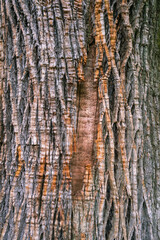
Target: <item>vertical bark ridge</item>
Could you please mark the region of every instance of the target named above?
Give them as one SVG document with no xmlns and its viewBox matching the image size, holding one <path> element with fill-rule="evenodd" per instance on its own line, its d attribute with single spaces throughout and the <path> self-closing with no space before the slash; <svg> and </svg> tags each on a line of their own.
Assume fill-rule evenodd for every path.
<svg viewBox="0 0 160 240">
<path fill-rule="evenodd" d="M 136 44 L 132 37 L 136 30 L 136 26 L 141 25 L 143 29 L 143 39 L 136 43 L 141 46 L 142 42 L 145 41 L 146 50 L 148 44 L 152 44 L 147 35 L 148 31 L 142 25 L 150 27 L 147 22 L 148 18 L 143 15 L 145 11 L 146 16 L 150 15 L 146 11 L 148 5 L 151 7 L 150 3 L 145 3 L 145 1 L 135 3 L 123 1 L 121 3 L 117 1 L 113 2 L 109 1 L 96 1 L 95 8 L 95 17 L 96 32 L 97 56 L 95 78 L 100 78 L 99 83 L 99 97 L 101 101 L 100 123 L 103 134 L 101 136 L 102 141 L 98 141 L 98 146 L 101 144 L 102 148 L 106 148 L 107 169 L 106 173 L 102 172 L 100 179 L 99 184 L 102 182 L 103 189 L 105 189 L 105 193 L 101 192 L 99 200 L 99 209 L 103 212 L 106 207 L 106 215 L 109 218 L 107 204 L 111 205 L 112 198 L 114 202 L 113 216 L 111 223 L 114 227 L 108 228 L 109 219 L 106 217 L 101 219 L 102 224 L 106 227 L 106 239 L 113 239 L 118 237 L 126 239 L 130 239 L 134 238 L 139 239 L 142 237 L 140 227 L 141 211 L 139 211 L 139 205 L 142 200 L 139 199 L 138 184 L 141 184 L 137 181 L 138 176 L 145 176 L 137 170 L 141 169 L 143 173 L 143 167 L 139 165 L 139 158 L 141 162 L 143 158 L 139 155 L 139 151 L 145 152 L 142 139 L 143 119 L 141 109 L 139 104 L 140 98 L 139 80 L 141 77 L 140 73 L 144 67 L 140 63 L 141 56 L 140 52 L 135 56 L 134 48 Z M 148 232 L 150 240 L 154 238 L 154 233 L 152 226 L 152 217 L 154 205 L 151 205 L 144 178 L 141 183 L 143 187 L 143 197 L 148 214 L 147 219 L 150 219 L 149 230 Z M 131 210 L 132 212 L 129 223 L 126 222 L 126 205 L 132 198 Z M 110 186 L 112 191 L 111 198 L 106 204 L 105 197 Z M 145 64 L 145 68 L 149 68 L 147 53 L 145 49 Z M 132 79 L 133 83 L 131 93 L 128 88 L 128 80 Z M 139 9 L 137 15 L 134 15 L 135 9 Z M 98 160 L 103 163 L 103 158 Z M 102 144 L 105 139 L 106 145 Z M 121 232 L 118 230 L 120 225 Z M 133 95 L 128 95 L 129 92 Z M 119 215 L 121 222 L 119 222 Z M 103 207 L 100 207 L 102 203 Z"/>
<path fill-rule="evenodd" d="M 10 232 L 10 239 L 14 239 L 31 238 L 36 239 L 61 238 L 70 239 L 71 229 L 70 221 L 71 213 L 71 187 L 70 164 L 73 148 L 72 138 L 76 127 L 74 123 L 76 118 L 76 86 L 77 82 L 81 77 L 78 70 L 82 65 L 81 60 L 85 54 L 84 39 L 83 20 L 81 3 L 76 2 L 74 8 L 69 1 L 44 1 L 21 1 L 10 0 L 6 1 L 1 1 L 1 12 L 2 14 L 1 29 L 8 25 L 8 30 L 2 31 L 1 53 L 3 58 L 2 46 L 7 43 L 5 56 L 2 60 L 1 73 L 2 104 L 0 116 L 4 118 L 4 138 L 2 142 L 1 155 L 1 173 L 3 173 L 1 197 L 1 204 L 3 213 L 3 217 L 1 223 L 1 236 L 3 240 Z M 11 189 L 9 189 L 9 182 L 12 181 Z M 11 222 L 11 218 L 14 213 L 14 218 Z M 22 220 L 25 224 L 22 227 Z M 9 170 L 9 165 L 13 166 Z M 77 14 L 77 5 L 78 7 L 78 17 Z M 7 196 L 5 190 L 8 191 Z M 52 221 L 54 225 L 50 224 Z"/>
<path fill-rule="evenodd" d="M 160 32 L 158 22 L 158 0 L 129 1 L 123 0 L 84 0 L 80 1 L 58 0 L 0 0 L 0 233 L 1 239 L 119 239 L 131 240 L 136 239 L 160 239 L 159 201 L 160 197 L 159 168 L 159 63 L 158 36 Z"/>
</svg>

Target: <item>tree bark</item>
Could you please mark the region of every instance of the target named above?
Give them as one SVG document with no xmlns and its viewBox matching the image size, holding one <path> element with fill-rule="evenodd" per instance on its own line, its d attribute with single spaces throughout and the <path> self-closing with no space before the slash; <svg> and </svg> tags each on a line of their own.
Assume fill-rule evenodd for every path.
<svg viewBox="0 0 160 240">
<path fill-rule="evenodd" d="M 0 239 L 7 240 L 77 239 L 140 240 L 160 240 L 160 171 L 159 150 L 160 122 L 159 114 L 160 108 L 159 99 L 160 81 L 160 18 L 158 0 L 8 0 L 0 0 Z"/>
</svg>

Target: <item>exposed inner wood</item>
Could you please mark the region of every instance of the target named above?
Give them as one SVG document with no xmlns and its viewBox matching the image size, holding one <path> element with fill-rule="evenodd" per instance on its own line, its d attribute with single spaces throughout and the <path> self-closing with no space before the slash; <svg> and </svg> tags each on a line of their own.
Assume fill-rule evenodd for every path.
<svg viewBox="0 0 160 240">
<path fill-rule="evenodd" d="M 84 73 L 85 80 L 79 83 L 79 91 L 78 95 L 79 101 L 79 107 L 77 127 L 77 132 L 76 151 L 75 155 L 72 161 L 72 190 L 73 196 L 79 194 L 81 190 L 83 185 L 83 181 L 85 170 L 86 165 L 93 165 L 94 157 L 94 145 L 96 134 L 96 127 L 97 97 L 97 89 L 98 87 L 97 82 L 94 81 L 94 77 L 95 55 L 95 46 L 93 43 L 90 47 L 88 54 L 87 62 L 85 66 Z"/>
</svg>

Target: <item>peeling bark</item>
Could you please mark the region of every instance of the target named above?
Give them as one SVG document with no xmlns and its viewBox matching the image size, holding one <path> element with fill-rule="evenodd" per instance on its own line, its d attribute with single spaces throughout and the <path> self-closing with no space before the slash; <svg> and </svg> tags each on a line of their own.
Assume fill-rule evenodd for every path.
<svg viewBox="0 0 160 240">
<path fill-rule="evenodd" d="M 0 0 L 0 238 L 5 240 L 24 239 L 65 239 L 154 240 L 160 238 L 160 179 L 159 146 L 160 118 L 159 93 L 160 67 L 159 49 L 160 23 L 158 0 L 94 0 L 77 0 L 73 1 L 65 0 Z"/>
</svg>

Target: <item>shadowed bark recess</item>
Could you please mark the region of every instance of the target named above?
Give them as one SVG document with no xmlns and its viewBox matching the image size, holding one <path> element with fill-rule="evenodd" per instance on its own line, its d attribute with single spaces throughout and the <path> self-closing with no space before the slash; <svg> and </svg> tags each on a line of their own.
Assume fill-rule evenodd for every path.
<svg viewBox="0 0 160 240">
<path fill-rule="evenodd" d="M 72 240 L 83 239 L 90 240 L 94 239 L 123 240 L 155 240 L 160 239 L 160 185 L 159 140 L 160 124 L 159 111 L 160 51 L 160 27 L 159 0 L 48 0 L 0 0 L 0 239 L 4 240 L 41 239 L 59 239 Z"/>
</svg>

